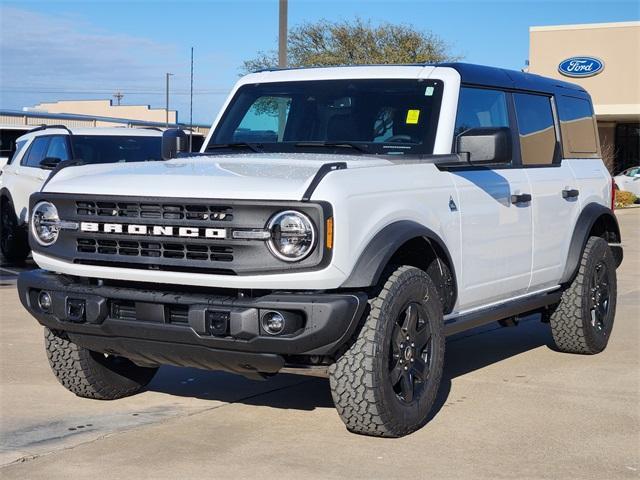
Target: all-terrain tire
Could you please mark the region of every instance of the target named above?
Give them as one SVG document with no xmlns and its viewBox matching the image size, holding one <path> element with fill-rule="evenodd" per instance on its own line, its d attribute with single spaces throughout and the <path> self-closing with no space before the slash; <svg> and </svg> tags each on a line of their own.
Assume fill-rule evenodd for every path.
<svg viewBox="0 0 640 480">
<path fill-rule="evenodd" d="M 8 199 L 3 198 L 0 207 L 0 251 L 6 261 L 16 264 L 20 264 L 24 262 L 30 251 L 28 240 L 27 230 L 24 226 L 20 226 L 12 204 Z"/>
<path fill-rule="evenodd" d="M 151 381 L 158 368 L 141 367 L 122 357 L 110 356 L 88 350 L 71 342 L 66 334 L 61 332 L 54 332 L 45 327 L 45 346 L 50 365 L 54 374 L 60 383 L 68 390 L 80 397 L 102 400 L 114 400 L 139 393 Z"/>
<path fill-rule="evenodd" d="M 553 337 L 556 347 L 563 352 L 583 354 L 595 354 L 604 350 L 607 345 L 613 325 L 615 315 L 617 290 L 615 263 L 613 255 L 606 241 L 599 237 L 590 237 L 584 249 L 576 277 L 563 293 L 560 303 L 550 312 L 549 319 Z M 598 306 L 594 306 L 599 300 L 603 310 L 598 310 Z M 604 300 L 606 290 L 606 306 Z M 599 277 L 602 281 L 598 282 Z"/>
<path fill-rule="evenodd" d="M 435 285 L 424 271 L 410 266 L 400 266 L 388 276 L 378 296 L 370 300 L 369 313 L 355 341 L 329 369 L 331 390 L 336 409 L 349 431 L 372 436 L 399 437 L 413 432 L 425 424 L 436 397 L 442 374 L 445 344 L 443 329 L 443 314 L 439 296 Z M 397 348 L 400 340 L 404 341 L 407 330 L 402 328 L 411 316 L 410 312 L 417 312 L 416 328 L 404 347 Z M 406 395 L 402 386 L 410 384 L 416 391 Z M 394 384 L 394 373 L 400 371 L 400 382 Z M 397 369 L 398 363 L 404 359 L 404 372 Z M 419 363 L 422 368 L 422 373 L 413 370 Z M 420 346 L 424 340 L 426 346 L 423 351 Z M 414 353 L 409 349 L 415 345 Z M 405 374 L 409 379 L 405 385 Z"/>
</svg>

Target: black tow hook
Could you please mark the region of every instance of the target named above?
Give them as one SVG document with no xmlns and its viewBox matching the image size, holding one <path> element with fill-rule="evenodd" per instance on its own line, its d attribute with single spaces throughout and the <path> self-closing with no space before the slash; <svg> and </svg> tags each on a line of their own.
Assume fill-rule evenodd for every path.
<svg viewBox="0 0 640 480">
<path fill-rule="evenodd" d="M 86 304 L 84 299 L 78 299 L 68 298 L 67 300 L 66 311 L 67 319 L 72 322 L 77 323 L 82 323 L 86 321 L 86 317 L 85 313 L 86 309 Z"/>
</svg>

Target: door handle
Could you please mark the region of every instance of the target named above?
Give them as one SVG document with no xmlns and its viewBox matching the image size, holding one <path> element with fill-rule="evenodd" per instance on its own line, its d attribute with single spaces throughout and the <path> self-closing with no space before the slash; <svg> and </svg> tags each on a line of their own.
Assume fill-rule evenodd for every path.
<svg viewBox="0 0 640 480">
<path fill-rule="evenodd" d="M 579 190 L 575 189 L 566 189 L 562 190 L 562 196 L 564 199 L 575 198 L 579 196 Z"/>
<path fill-rule="evenodd" d="M 526 203 L 531 202 L 532 198 L 533 197 L 529 194 L 525 193 L 523 194 L 511 195 L 511 203 L 514 204 Z"/>
</svg>

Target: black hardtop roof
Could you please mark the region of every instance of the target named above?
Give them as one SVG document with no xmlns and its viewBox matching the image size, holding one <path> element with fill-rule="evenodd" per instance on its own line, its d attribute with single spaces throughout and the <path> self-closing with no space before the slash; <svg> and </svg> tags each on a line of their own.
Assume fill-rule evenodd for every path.
<svg viewBox="0 0 640 480">
<path fill-rule="evenodd" d="M 258 70 L 254 73 L 273 71 L 324 68 L 391 66 L 401 67 L 406 66 L 418 66 L 449 67 L 455 69 L 460 75 L 463 84 L 491 87 L 524 90 L 552 94 L 564 94 L 585 97 L 589 95 L 581 86 L 560 80 L 529 73 L 501 68 L 460 62 L 451 62 L 449 63 L 425 63 L 403 64 L 373 64 L 304 67 L 287 67 L 283 68 L 275 67 Z"/>
<path fill-rule="evenodd" d="M 585 94 L 587 93 L 583 88 L 578 85 L 555 79 L 534 74 L 494 67 L 463 63 L 440 63 L 433 66 L 448 67 L 453 68 L 460 74 L 462 83 L 483 86 L 524 90 L 533 91 L 544 93 L 563 93 L 571 95 L 575 95 L 581 93 Z"/>
</svg>

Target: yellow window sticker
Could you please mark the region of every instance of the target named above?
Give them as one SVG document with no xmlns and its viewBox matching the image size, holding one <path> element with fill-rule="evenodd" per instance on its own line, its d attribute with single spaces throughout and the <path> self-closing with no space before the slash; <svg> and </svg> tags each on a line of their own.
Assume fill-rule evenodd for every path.
<svg viewBox="0 0 640 480">
<path fill-rule="evenodd" d="M 406 124 L 418 124 L 420 114 L 420 110 L 415 109 L 411 109 L 407 111 L 406 122 Z"/>
</svg>

